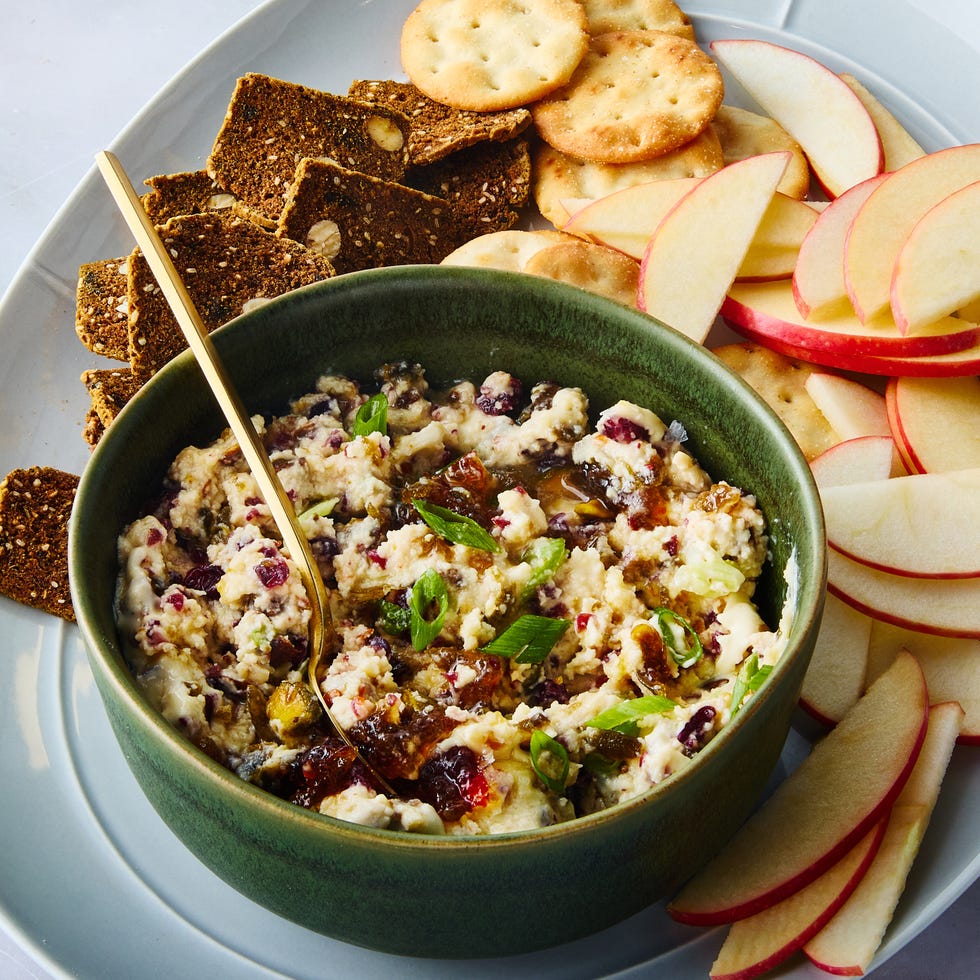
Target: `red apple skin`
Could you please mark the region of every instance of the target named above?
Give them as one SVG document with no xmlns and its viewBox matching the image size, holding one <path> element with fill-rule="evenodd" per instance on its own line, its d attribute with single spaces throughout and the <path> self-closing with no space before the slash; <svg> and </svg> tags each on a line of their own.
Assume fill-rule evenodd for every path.
<svg viewBox="0 0 980 980">
<path fill-rule="evenodd" d="M 901 459 L 910 473 L 925 473 L 926 469 L 912 447 L 902 424 L 898 404 L 898 391 L 897 378 L 891 377 L 887 383 L 885 389 L 886 413 L 894 442 Z"/>
</svg>

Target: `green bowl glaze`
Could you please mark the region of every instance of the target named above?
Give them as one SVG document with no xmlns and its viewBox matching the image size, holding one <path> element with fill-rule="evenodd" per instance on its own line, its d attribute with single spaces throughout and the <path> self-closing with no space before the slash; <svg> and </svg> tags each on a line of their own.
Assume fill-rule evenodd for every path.
<svg viewBox="0 0 980 980">
<path fill-rule="evenodd" d="M 788 431 L 762 401 L 710 353 L 643 314 L 550 280 L 489 271 L 439 267 L 402 267 L 351 274 L 302 289 L 239 318 L 212 337 L 249 411 L 276 412 L 332 370 L 367 380 L 382 362 L 405 358 L 425 365 L 430 382 L 443 383 L 506 369 L 528 383 L 543 379 L 584 388 L 596 412 L 623 397 L 685 424 L 693 453 L 715 478 L 724 478 L 755 493 L 771 527 L 771 561 L 756 597 L 765 618 L 774 626 L 786 597 L 785 567 L 793 555 L 800 574 L 789 648 L 756 698 L 685 770 L 634 800 L 598 814 L 542 830 L 482 838 L 431 838 L 359 827 L 301 809 L 246 784 L 193 747 L 147 705 L 124 661 L 113 615 L 117 535 L 159 487 L 168 464 L 185 445 L 209 442 L 225 424 L 189 351 L 159 373 L 118 417 L 96 448 L 77 493 L 70 540 L 70 573 L 75 608 L 98 689 L 127 761 L 148 799 L 185 845 L 233 888 L 284 917 L 337 939 L 391 953 L 436 957 L 493 957 L 559 944 L 609 926 L 669 895 L 728 839 L 754 807 L 779 758 L 819 624 L 825 585 L 825 543 L 821 509 L 810 471 Z"/>
</svg>

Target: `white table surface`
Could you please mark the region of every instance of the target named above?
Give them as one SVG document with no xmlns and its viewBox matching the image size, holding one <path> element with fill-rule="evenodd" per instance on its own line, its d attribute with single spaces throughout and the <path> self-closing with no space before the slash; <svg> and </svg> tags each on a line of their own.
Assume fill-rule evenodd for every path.
<svg viewBox="0 0 980 980">
<path fill-rule="evenodd" d="M 259 4 L 254 0 L 222 0 L 218 3 L 203 3 L 199 0 L 172 0 L 152 7 L 126 0 L 43 0 L 28 5 L 3 2 L 4 53 L 0 61 L 0 147 L 0 293 L 6 290 L 36 240 L 92 164 L 94 154 L 105 147 L 147 101 L 203 47 Z M 980 977 L 980 943 L 976 937 L 980 917 L 980 886 L 978 882 L 912 943 L 874 972 L 882 980 L 923 980 Z M 23 980 L 50 976 L 0 928 L 0 980 Z"/>
</svg>

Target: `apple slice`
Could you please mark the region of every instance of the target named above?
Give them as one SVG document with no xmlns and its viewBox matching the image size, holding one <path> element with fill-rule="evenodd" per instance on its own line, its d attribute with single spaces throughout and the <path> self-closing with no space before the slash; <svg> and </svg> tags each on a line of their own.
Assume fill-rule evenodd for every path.
<svg viewBox="0 0 980 980">
<path fill-rule="evenodd" d="M 818 212 L 804 202 L 777 192 L 773 197 L 761 220 L 737 274 L 737 280 L 762 281 L 792 277 L 802 242 L 818 218 Z"/>
<path fill-rule="evenodd" d="M 638 260 L 642 259 L 650 237 L 664 218 L 683 197 L 704 179 L 697 177 L 650 181 L 619 190 L 599 198 L 573 213 L 570 218 L 562 227 L 564 231 L 620 251 Z"/>
<path fill-rule="evenodd" d="M 976 423 L 980 415 L 980 378 L 974 376 L 942 379 L 902 377 L 890 380 L 885 389 L 886 406 L 893 436 L 906 465 L 911 472 L 942 472 L 980 466 L 980 432 Z"/>
<path fill-rule="evenodd" d="M 691 924 L 714 925 L 756 914 L 809 884 L 849 851 L 885 815 L 907 779 L 924 737 L 928 710 L 927 693 L 921 670 L 911 654 L 899 655 L 892 665 L 748 820 L 726 847 L 690 880 L 667 907 L 674 919 Z"/>
<path fill-rule="evenodd" d="M 753 238 L 792 154 L 783 151 L 750 157 L 722 168 L 702 181 L 680 200 L 654 231 L 642 258 L 638 296 L 638 307 L 700 343 L 707 336 Z"/>
<path fill-rule="evenodd" d="M 965 713 L 958 739 L 961 744 L 980 745 L 980 640 L 934 636 L 873 620 L 868 649 L 866 683 L 871 683 L 887 669 L 901 650 L 907 650 L 915 656 L 923 670 L 931 704 L 948 701 L 958 701 Z"/>
<path fill-rule="evenodd" d="M 871 116 L 855 93 L 830 69 L 804 54 L 766 41 L 746 39 L 727 39 L 713 41 L 709 47 L 716 58 L 735 78 L 755 101 L 801 145 L 815 175 L 830 197 L 835 197 L 851 187 L 881 172 L 883 163 L 881 141 Z"/>
<path fill-rule="evenodd" d="M 885 171 L 894 171 L 908 163 L 925 155 L 925 151 L 891 112 L 860 82 L 851 74 L 841 72 L 840 77 L 855 93 L 868 111 L 875 125 L 882 143 Z"/>
<path fill-rule="evenodd" d="M 825 488 L 821 492 L 829 546 L 859 563 L 899 576 L 944 579 L 977 578 L 980 574 L 980 468 L 934 474 L 924 474 Z"/>
<path fill-rule="evenodd" d="M 914 227 L 899 252 L 895 262 L 891 284 L 891 311 L 901 333 L 910 334 L 941 317 L 961 309 L 980 297 L 980 180 L 949 195 L 927 212 Z"/>
<path fill-rule="evenodd" d="M 826 972 L 841 975 L 861 975 L 867 970 L 892 918 L 936 803 L 962 720 L 962 711 L 956 703 L 948 702 L 930 708 L 927 734 L 914 769 L 891 811 L 881 844 L 856 888 L 826 926 L 804 945 L 804 952 L 811 961 Z"/>
<path fill-rule="evenodd" d="M 803 682 L 800 698 L 800 706 L 820 722 L 828 726 L 836 725 L 859 699 L 864 689 L 872 620 L 832 595 L 827 595 L 820 627 L 811 660 Z"/>
<path fill-rule="evenodd" d="M 817 318 L 846 304 L 848 311 L 852 309 L 844 278 L 843 255 L 846 236 L 856 213 L 886 175 L 881 173 L 850 188 L 830 203 L 820 214 L 814 225 L 801 244 L 793 277 L 793 290 L 799 312 L 807 319 Z"/>
<path fill-rule="evenodd" d="M 953 353 L 969 348 L 980 340 L 980 327 L 953 317 L 945 317 L 919 336 L 903 337 L 889 318 L 862 324 L 850 310 L 839 311 L 833 316 L 825 316 L 818 322 L 805 320 L 796 305 L 791 284 L 784 280 L 760 283 L 733 283 L 721 309 L 722 316 L 748 331 L 763 342 L 766 336 L 785 345 L 808 348 L 825 357 L 846 359 L 856 354 L 882 356 L 907 357 Z"/>
<path fill-rule="evenodd" d="M 947 636 L 980 637 L 980 578 L 949 579 L 917 578 L 890 574 L 852 560 L 834 549 L 828 549 L 828 590 L 857 609 L 874 618 L 927 633 Z"/>
<path fill-rule="evenodd" d="M 924 214 L 950 194 L 980 179 L 980 142 L 942 150 L 915 160 L 889 175 L 870 195 L 854 217 L 845 243 L 844 272 L 849 295 L 857 315 L 865 323 L 889 310 L 892 274 L 899 252 L 914 227 Z"/>
<path fill-rule="evenodd" d="M 894 473 L 896 450 L 894 440 L 889 436 L 870 435 L 844 440 L 829 448 L 811 461 L 810 465 L 817 487 L 821 489 L 875 480 L 886 480 Z"/>
<path fill-rule="evenodd" d="M 807 377 L 805 384 L 808 393 L 841 440 L 874 435 L 891 436 L 884 396 L 853 379 L 824 372 L 815 372 Z"/>
<path fill-rule="evenodd" d="M 823 929 L 850 897 L 871 865 L 884 837 L 885 823 L 883 819 L 840 860 L 807 886 L 768 909 L 732 924 L 709 974 L 712 980 L 748 980 L 771 969 L 802 948 Z"/>
</svg>

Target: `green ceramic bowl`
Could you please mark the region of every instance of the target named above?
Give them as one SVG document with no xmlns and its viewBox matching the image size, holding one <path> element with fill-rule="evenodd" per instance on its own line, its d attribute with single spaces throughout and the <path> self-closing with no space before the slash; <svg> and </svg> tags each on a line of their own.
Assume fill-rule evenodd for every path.
<svg viewBox="0 0 980 980">
<path fill-rule="evenodd" d="M 795 621 L 787 651 L 758 696 L 686 769 L 644 795 L 601 813 L 542 830 L 482 838 L 431 838 L 354 826 L 301 809 L 246 784 L 191 746 L 146 703 L 124 662 L 113 616 L 117 534 L 155 493 L 169 463 L 183 446 L 213 439 L 225 425 L 192 357 L 186 352 L 155 377 L 115 421 L 94 452 L 78 491 L 70 543 L 70 573 L 75 607 L 97 684 L 124 755 L 148 799 L 187 847 L 231 886 L 276 913 L 335 938 L 388 952 L 433 957 L 493 957 L 562 943 L 614 924 L 671 893 L 727 840 L 755 805 L 780 755 L 819 623 L 826 579 L 822 513 L 810 471 L 788 432 L 767 407 L 711 354 L 645 315 L 553 281 L 482 270 L 410 267 L 356 273 L 302 289 L 234 321 L 212 337 L 250 411 L 278 411 L 328 370 L 366 379 L 384 361 L 407 358 L 425 365 L 430 382 L 442 383 L 506 369 L 528 383 L 543 379 L 583 387 L 597 411 L 624 396 L 686 426 L 692 451 L 712 475 L 755 492 L 771 528 L 771 561 L 757 595 L 764 617 L 774 626 L 787 593 L 783 571 L 793 555 L 798 569 Z"/>
</svg>

